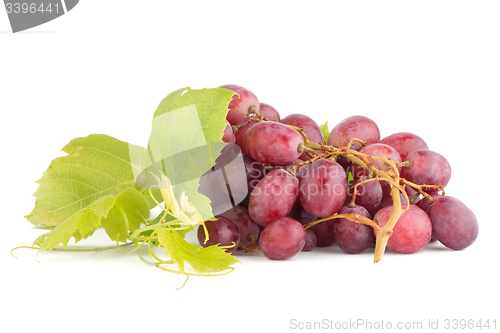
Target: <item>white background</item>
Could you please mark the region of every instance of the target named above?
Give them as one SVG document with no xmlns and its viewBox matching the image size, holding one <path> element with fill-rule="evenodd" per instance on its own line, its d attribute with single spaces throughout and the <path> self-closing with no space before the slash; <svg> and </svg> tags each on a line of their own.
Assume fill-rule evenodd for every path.
<svg viewBox="0 0 500 333">
<path fill-rule="evenodd" d="M 94 331 L 137 332 L 141 331 L 172 332 L 176 329 L 191 331 L 286 332 L 293 331 L 290 320 L 347 322 L 362 319 L 376 323 L 420 321 L 426 329 L 429 321 L 438 319 L 442 329 L 445 319 L 495 319 L 499 329 L 498 210 L 498 112 L 500 108 L 500 3 L 496 1 L 251 1 L 82 1 L 68 15 L 23 33 L 11 34 L 6 12 L 0 8 L 0 130 L 2 150 L 1 231 L 1 326 L 16 332 L 83 332 Z M 177 291 L 185 279 L 144 264 L 135 256 L 111 251 L 99 253 L 42 253 L 35 262 L 36 250 L 17 250 L 17 261 L 8 252 L 15 246 L 28 245 L 41 233 L 22 217 L 33 210 L 36 182 L 63 146 L 73 138 L 100 132 L 145 147 L 151 127 L 151 118 L 160 100 L 172 91 L 187 86 L 194 88 L 214 87 L 231 82 L 251 89 L 261 101 L 275 106 L 283 116 L 293 113 L 306 113 L 321 124 L 328 120 L 332 126 L 349 115 L 362 114 L 378 122 L 383 137 L 396 132 L 411 131 L 423 137 L 431 149 L 444 154 L 454 171 L 446 193 L 462 200 L 475 212 L 481 228 L 476 244 L 463 251 L 451 251 L 437 244 L 413 255 L 398 255 L 388 251 L 380 264 L 372 264 L 373 250 L 357 256 L 344 254 L 336 247 L 301 253 L 289 261 L 275 262 L 260 255 L 242 256 L 234 272 L 224 277 L 191 278 L 184 289 Z M 105 242 L 98 237 L 87 244 Z"/>
</svg>

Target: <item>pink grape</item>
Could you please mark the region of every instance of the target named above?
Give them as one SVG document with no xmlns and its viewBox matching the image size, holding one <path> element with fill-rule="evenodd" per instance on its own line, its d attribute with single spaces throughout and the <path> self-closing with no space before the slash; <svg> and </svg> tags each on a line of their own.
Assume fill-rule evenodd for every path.
<svg viewBox="0 0 500 333">
<path fill-rule="evenodd" d="M 258 224 L 264 227 L 277 218 L 286 216 L 291 212 L 296 200 L 298 192 L 298 180 L 287 172 L 281 169 L 276 169 L 267 174 L 257 185 L 253 190 L 250 196 L 248 209 L 251 217 Z"/>
<path fill-rule="evenodd" d="M 281 118 L 281 123 L 297 127 L 303 129 L 305 133 L 308 137 L 309 141 L 322 144 L 325 144 L 325 140 L 319 127 L 315 121 L 311 118 L 305 115 L 301 114 L 292 114 L 282 119 Z M 303 153 L 302 154 L 299 159 L 306 160 L 311 159 L 307 154 Z"/>
<path fill-rule="evenodd" d="M 335 243 L 334 226 L 334 219 L 325 221 L 311 228 L 311 230 L 317 235 L 317 242 L 316 247 L 329 247 Z"/>
<path fill-rule="evenodd" d="M 373 213 L 378 209 L 381 203 L 382 199 L 382 187 L 379 181 L 371 181 L 357 186 L 357 194 L 355 199 L 355 203 L 360 206 L 364 207 L 368 212 Z M 349 189 L 347 195 L 346 202 L 352 200 L 353 193 L 354 189 Z M 356 182 L 356 184 L 367 179 L 364 176 Z"/>
<path fill-rule="evenodd" d="M 436 238 L 444 245 L 449 248 L 456 250 L 461 250 L 466 248 L 473 244 L 477 238 L 478 234 L 478 223 L 475 215 L 466 205 L 456 198 L 447 196 L 443 196 L 435 201 L 430 207 L 428 211 L 432 224 L 433 231 Z"/>
<path fill-rule="evenodd" d="M 412 165 L 409 167 L 405 167 L 402 169 L 401 176 L 411 182 L 421 185 L 425 184 L 428 185 L 434 185 L 441 184 L 443 187 L 447 185 L 451 177 L 451 169 L 450 165 L 444 156 L 436 152 L 426 149 L 420 149 L 409 154 L 406 160 L 412 161 Z M 430 189 L 424 189 L 425 192 L 430 191 Z"/>
<path fill-rule="evenodd" d="M 283 124 L 276 122 L 259 122 L 246 131 L 244 142 L 246 152 L 253 158 L 261 163 L 273 165 L 286 165 L 298 158 L 301 154 L 298 150 L 299 145 L 304 143 L 302 135 L 295 130 Z"/>
<path fill-rule="evenodd" d="M 372 156 L 384 158 L 393 160 L 396 164 L 401 163 L 401 159 L 396 149 L 392 147 L 385 144 L 378 143 L 374 144 L 371 144 L 364 147 L 359 152 Z M 369 171 L 358 165 L 352 162 L 352 173 L 355 180 L 359 179 L 363 176 L 367 177 L 369 175 Z M 385 161 L 367 159 L 379 170 L 386 171 L 391 170 L 391 168 L 385 165 Z M 397 169 L 400 170 L 400 168 Z"/>
<path fill-rule="evenodd" d="M 333 128 L 330 133 L 327 144 L 336 147 L 346 147 L 351 139 L 356 138 L 365 141 L 367 145 L 379 142 L 380 138 L 380 132 L 376 123 L 372 120 L 364 116 L 356 115 L 344 119 Z M 357 142 L 353 142 L 353 147 L 360 148 L 361 144 Z"/>
<path fill-rule="evenodd" d="M 369 248 L 372 244 L 374 236 L 373 228 L 367 225 L 357 223 L 344 218 L 338 218 L 334 220 L 334 229 L 335 239 L 340 248 L 345 252 L 351 254 L 358 254 Z M 369 213 L 363 206 L 356 206 L 352 208 L 345 206 L 339 211 L 339 214 L 358 214 L 367 218 L 371 218 Z"/>
<path fill-rule="evenodd" d="M 209 237 L 205 243 L 206 238 L 203 226 L 199 226 L 197 231 L 197 235 L 199 243 L 204 247 L 206 247 L 219 244 L 221 246 L 229 246 L 234 243 L 235 245 L 224 250 L 229 253 L 234 252 L 237 248 L 240 241 L 240 232 L 237 226 L 230 220 L 224 217 L 220 216 L 215 216 L 216 221 L 206 221 L 204 222 L 207 229 Z"/>
<path fill-rule="evenodd" d="M 398 253 L 408 254 L 416 252 L 424 248 L 430 241 L 432 233 L 432 225 L 429 216 L 421 209 L 414 205 L 410 205 L 409 210 L 401 215 L 393 230 L 393 233 L 388 240 L 387 247 Z M 394 207 L 391 205 L 380 210 L 375 214 L 374 219 L 381 227 L 385 225 L 393 211 Z"/>
<path fill-rule="evenodd" d="M 240 247 L 244 246 L 245 247 L 250 248 L 255 245 L 259 237 L 260 231 L 259 225 L 254 222 L 250 216 L 247 209 L 240 205 L 234 206 L 234 208 L 223 213 L 221 215 L 234 223 L 238 227 L 240 235 Z"/>
<path fill-rule="evenodd" d="M 229 110 L 226 119 L 231 125 L 235 125 L 243 119 L 247 117 L 249 108 L 254 107 L 259 111 L 260 104 L 256 96 L 250 91 L 244 88 L 237 85 L 230 84 L 220 86 L 221 88 L 225 88 L 233 91 L 237 93 L 233 96 L 231 101 L 228 106 Z"/>
<path fill-rule="evenodd" d="M 406 160 L 408 154 L 416 150 L 421 149 L 428 149 L 426 142 L 418 136 L 412 133 L 404 132 L 396 133 L 389 136 L 380 140 L 380 143 L 389 145 L 397 150 L 400 155 L 402 161 Z"/>
<path fill-rule="evenodd" d="M 224 130 L 223 134 L 222 141 L 228 143 L 235 143 L 236 141 L 236 139 L 231 126 L 232 125 L 228 124 L 227 125 Z"/>
<path fill-rule="evenodd" d="M 280 122 L 280 116 L 278 112 L 275 108 L 268 104 L 264 103 L 260 103 L 260 108 L 259 113 L 264 117 L 272 121 Z"/>
<path fill-rule="evenodd" d="M 245 125 L 245 126 L 241 127 L 234 133 L 235 137 L 235 143 L 239 146 L 242 153 L 243 154 L 247 154 L 245 147 L 245 141 L 246 133 L 250 128 L 258 123 L 257 121 L 252 121 Z M 248 121 L 248 117 L 240 121 L 236 126 L 241 126 Z"/>
<path fill-rule="evenodd" d="M 317 237 L 315 233 L 311 230 L 309 229 L 307 230 L 306 231 L 306 241 L 304 246 L 302 250 L 303 252 L 307 252 L 311 251 L 316 247 L 317 241 Z"/>
<path fill-rule="evenodd" d="M 291 218 L 286 217 L 282 217 L 272 221 L 262 232 L 260 237 L 259 244 L 262 253 L 267 257 L 274 260 L 285 260 L 294 256 L 303 249 L 306 241 L 306 232 L 302 225 L 297 221 Z"/>
<path fill-rule="evenodd" d="M 435 201 L 431 204 L 430 205 L 430 200 L 426 197 L 421 198 L 423 199 L 416 201 L 416 205 L 427 213 L 428 213 L 428 211 L 431 206 Z M 443 196 L 440 194 L 438 189 L 434 189 L 429 191 L 429 194 L 436 200 L 441 197 Z M 434 242 L 438 240 L 434 234 L 434 230 L 430 242 Z M 432 218 L 431 221 L 432 223 Z"/>
<path fill-rule="evenodd" d="M 244 154 L 243 159 L 245 167 L 246 176 L 247 182 L 248 192 L 249 196 L 255 187 L 260 181 L 265 176 L 266 172 L 264 165 L 254 160 L 251 156 Z"/>
<path fill-rule="evenodd" d="M 330 216 L 338 212 L 342 207 L 345 201 L 347 188 L 347 179 L 343 168 L 336 162 L 326 159 L 320 159 L 311 163 L 306 172 L 301 176 L 300 183 L 299 194 L 300 202 L 306 211 L 317 217 L 325 217 Z"/>
<path fill-rule="evenodd" d="M 333 228 L 335 220 L 327 220 L 329 221 L 322 222 L 308 229 L 309 230 L 313 231 L 317 239 L 316 243 L 316 247 L 326 247 L 330 246 L 335 243 L 334 233 Z M 319 218 L 309 213 L 300 205 L 294 212 L 294 218 L 300 222 L 301 224 L 306 225 L 311 222 L 317 221 Z"/>
</svg>

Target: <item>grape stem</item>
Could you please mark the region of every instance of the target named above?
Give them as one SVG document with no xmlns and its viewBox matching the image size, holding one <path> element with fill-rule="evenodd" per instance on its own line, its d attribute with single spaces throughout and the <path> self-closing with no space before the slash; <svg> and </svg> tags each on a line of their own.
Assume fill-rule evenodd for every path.
<svg viewBox="0 0 500 333">
<path fill-rule="evenodd" d="M 410 160 L 405 160 L 407 161 L 404 161 L 398 164 L 397 166 L 401 168 L 402 167 L 411 168 L 413 164 L 414 163 Z"/>
<path fill-rule="evenodd" d="M 362 140 L 355 138 L 354 138 L 350 140 L 348 146 L 347 144 L 347 149 L 353 149 L 351 148 L 354 142 L 356 142 L 360 143 L 362 147 L 366 146 L 366 142 Z"/>
<path fill-rule="evenodd" d="M 335 214 L 335 215 L 327 217 L 311 222 L 304 226 L 305 229 L 308 229 L 320 223 L 328 221 L 339 218 L 344 218 L 357 223 L 359 224 L 363 224 L 368 225 L 372 227 L 376 230 L 381 228 L 372 220 L 361 215 L 357 214 Z"/>
<path fill-rule="evenodd" d="M 303 129 L 298 127 L 286 124 L 285 125 L 294 129 L 298 132 L 303 136 L 304 144 L 306 144 L 310 142 L 310 141 L 306 133 L 305 133 Z"/>
<path fill-rule="evenodd" d="M 427 188 L 434 188 L 439 189 L 442 193 L 443 197 L 445 195 L 445 191 L 443 186 L 441 184 L 433 185 L 429 185 L 425 184 L 419 185 L 411 182 L 403 178 L 402 177 L 401 181 L 411 187 L 418 191 L 419 194 L 421 194 L 429 200 L 429 203 L 433 203 L 436 199 L 435 199 L 429 194 L 427 193 L 422 189 Z"/>
<path fill-rule="evenodd" d="M 358 186 L 374 181 L 385 181 L 391 185 L 391 187 L 397 187 L 400 192 L 404 195 L 406 202 L 410 202 L 408 195 L 404 189 L 391 178 L 389 177 L 378 177 L 374 178 L 371 178 L 361 181 L 350 187 L 350 189 L 353 189 L 353 196 L 351 202 L 349 203 L 349 207 L 354 208 L 356 196 L 358 191 L 357 190 Z"/>
</svg>

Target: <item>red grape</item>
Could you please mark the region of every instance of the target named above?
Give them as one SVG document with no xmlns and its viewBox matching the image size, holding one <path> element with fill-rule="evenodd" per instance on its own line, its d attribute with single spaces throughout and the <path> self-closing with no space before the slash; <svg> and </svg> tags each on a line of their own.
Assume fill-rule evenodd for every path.
<svg viewBox="0 0 500 333">
<path fill-rule="evenodd" d="M 255 245 L 257 241 L 259 236 L 260 230 L 259 226 L 253 221 L 245 207 L 238 205 L 232 209 L 221 214 L 224 217 L 232 221 L 238 227 L 240 235 L 240 247 L 242 245 L 248 248 L 250 248 Z"/>
<path fill-rule="evenodd" d="M 225 88 L 233 91 L 237 93 L 238 95 L 235 94 L 232 99 L 228 106 L 229 110 L 226 118 L 228 122 L 232 125 L 236 125 L 243 119 L 247 117 L 248 113 L 250 107 L 254 107 L 259 111 L 260 104 L 256 96 L 250 91 L 242 87 L 235 85 L 230 84 L 228 85 L 222 85 L 221 88 Z"/>
<path fill-rule="evenodd" d="M 350 140 L 354 138 L 362 140 L 366 142 L 366 144 L 378 143 L 380 139 L 380 132 L 376 123 L 372 120 L 364 116 L 356 115 L 344 119 L 331 130 L 328 140 L 328 145 L 339 147 L 343 147 L 347 146 Z M 353 147 L 360 148 L 361 144 L 357 142 L 353 142 Z"/>
<path fill-rule="evenodd" d="M 263 178 L 251 192 L 248 209 L 251 217 L 258 224 L 265 227 L 273 220 L 277 218 L 287 216 L 291 211 L 297 198 L 298 188 L 298 180 L 287 172 L 281 169 L 277 169 L 272 171 Z"/>
<path fill-rule="evenodd" d="M 356 204 L 365 208 L 368 212 L 373 213 L 378 209 L 381 203 L 382 199 L 382 187 L 379 181 L 371 181 L 364 184 L 357 186 L 357 192 L 355 200 Z M 353 194 L 353 190 L 349 189 L 347 194 L 347 198 L 346 202 L 351 202 Z M 364 176 L 355 183 L 358 183 L 366 179 Z"/>
<path fill-rule="evenodd" d="M 302 250 L 303 252 L 307 252 L 311 251 L 316 247 L 317 241 L 317 237 L 315 233 L 311 230 L 309 229 L 307 230 L 306 231 L 306 241 L 304 246 Z"/>
<path fill-rule="evenodd" d="M 242 153 L 243 154 L 247 154 L 245 147 L 245 141 L 246 133 L 250 128 L 258 123 L 257 121 L 252 121 L 245 125 L 245 126 L 241 127 L 234 133 L 235 137 L 235 143 L 239 146 Z M 248 117 L 240 121 L 237 125 L 238 126 L 242 126 L 244 123 L 248 121 Z"/>
<path fill-rule="evenodd" d="M 246 152 L 256 160 L 264 164 L 277 165 L 286 165 L 298 158 L 301 154 L 298 150 L 299 145 L 304 143 L 302 135 L 295 130 L 283 124 L 276 122 L 261 122 L 254 125 L 246 131 L 244 142 Z"/>
<path fill-rule="evenodd" d="M 473 212 L 464 204 L 459 200 L 453 197 L 445 196 L 436 200 L 430 207 L 428 211 L 432 224 L 433 231 L 436 238 L 444 245 L 449 248 L 456 250 L 462 250 L 474 243 L 478 235 L 478 222 Z"/>
<path fill-rule="evenodd" d="M 240 233 L 238 228 L 235 223 L 228 219 L 224 217 L 220 216 L 215 216 L 216 221 L 204 221 L 205 225 L 208 231 L 209 237 L 205 244 L 206 237 L 203 226 L 199 226 L 197 231 L 197 235 L 199 243 L 204 247 L 206 247 L 219 244 L 221 246 L 230 246 L 234 241 L 235 245 L 224 250 L 230 253 L 234 252 L 237 248 L 240 240 Z"/>
<path fill-rule="evenodd" d="M 429 204 L 430 200 L 426 197 L 421 198 L 423 199 L 416 201 L 416 205 L 427 213 L 428 213 L 428 211 L 431 206 L 435 201 L 431 204 Z M 429 191 L 429 194 L 436 200 L 441 197 L 443 196 L 440 194 L 438 189 L 433 189 Z M 434 242 L 438 240 L 434 234 L 434 230 L 430 242 Z M 431 221 L 432 223 L 432 218 Z"/>
<path fill-rule="evenodd" d="M 432 231 L 432 225 L 429 216 L 421 209 L 414 205 L 410 205 L 410 209 L 401 215 L 393 230 L 393 233 L 388 240 L 387 247 L 398 253 L 408 254 L 416 252 L 424 248 L 430 242 Z M 391 205 L 380 210 L 375 214 L 374 219 L 381 227 L 385 225 L 393 211 L 394 207 Z"/>
<path fill-rule="evenodd" d="M 279 122 L 280 120 L 280 116 L 277 110 L 273 107 L 268 104 L 264 103 L 260 103 L 260 108 L 259 112 L 261 116 L 265 117 L 270 120 L 273 121 Z"/>
<path fill-rule="evenodd" d="M 235 143 L 236 141 L 236 139 L 231 126 L 232 125 L 228 124 L 227 125 L 224 130 L 223 134 L 222 141 L 228 143 Z"/>
<path fill-rule="evenodd" d="M 372 156 L 379 157 L 393 160 L 396 164 L 401 163 L 401 159 L 396 149 L 392 147 L 385 144 L 378 143 L 374 144 L 371 144 L 364 147 L 359 152 Z M 352 172 L 354 180 L 360 179 L 360 177 L 369 175 L 369 171 L 358 165 L 352 162 Z M 386 171 L 391 170 L 391 168 L 385 165 L 385 161 L 375 160 L 368 160 L 379 170 Z"/>
<path fill-rule="evenodd" d="M 420 149 L 409 154 L 407 159 L 412 162 L 412 166 L 403 168 L 401 176 L 411 182 L 421 185 L 425 184 L 428 185 L 434 185 L 441 184 L 443 187 L 447 185 L 451 177 L 451 167 L 447 160 L 440 154 L 427 149 Z"/>
<path fill-rule="evenodd" d="M 265 176 L 266 172 L 264 165 L 254 160 L 251 156 L 244 154 L 243 159 L 245 167 L 248 191 L 249 196 L 255 187 L 260 181 Z"/>
<path fill-rule="evenodd" d="M 317 239 L 316 243 L 316 247 L 326 247 L 330 246 L 335 243 L 334 234 L 333 228 L 335 220 L 327 220 L 329 221 L 322 222 L 308 229 L 309 230 L 313 231 Z M 301 224 L 306 225 L 311 222 L 317 221 L 319 218 L 309 213 L 300 205 L 295 211 L 294 218 L 300 222 Z"/>
<path fill-rule="evenodd" d="M 372 244 L 374 236 L 373 228 L 367 225 L 357 223 L 344 218 L 339 218 L 334 220 L 334 229 L 335 239 L 340 248 L 345 252 L 351 254 L 358 254 L 369 248 Z M 357 206 L 352 208 L 345 206 L 339 211 L 339 214 L 358 214 L 365 217 L 370 218 L 369 212 L 363 206 Z"/>
<path fill-rule="evenodd" d="M 291 218 L 286 217 L 282 217 L 274 220 L 262 231 L 259 242 L 260 249 L 265 256 L 271 259 L 278 260 L 283 260 L 291 258 L 303 249 L 306 241 L 306 232 L 302 225 L 297 221 Z"/>
<path fill-rule="evenodd" d="M 301 114 L 291 114 L 281 120 L 281 123 L 297 127 L 303 129 L 309 140 L 316 143 L 325 144 L 324 138 L 320 129 L 316 122 L 311 118 L 305 115 Z M 307 160 L 311 158 L 304 153 L 299 157 L 303 160 Z"/>
<path fill-rule="evenodd" d="M 408 154 L 416 150 L 421 149 L 428 149 L 426 142 L 418 136 L 414 134 L 406 132 L 402 132 L 393 134 L 381 140 L 380 139 L 380 143 L 386 144 L 396 149 L 400 155 L 402 161 L 406 160 Z"/>
<path fill-rule="evenodd" d="M 308 169 L 301 176 L 299 194 L 300 201 L 305 210 L 317 217 L 328 217 L 338 212 L 342 207 L 345 201 L 347 188 L 347 179 L 343 168 L 338 163 L 328 159 L 320 159 L 311 163 Z"/>
</svg>

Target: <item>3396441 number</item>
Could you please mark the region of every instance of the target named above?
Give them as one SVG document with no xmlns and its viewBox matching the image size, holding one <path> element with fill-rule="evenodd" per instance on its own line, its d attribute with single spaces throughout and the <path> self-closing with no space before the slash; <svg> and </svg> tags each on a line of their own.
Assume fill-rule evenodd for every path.
<svg viewBox="0 0 500 333">
<path fill-rule="evenodd" d="M 25 14 L 32 13 L 30 14 L 39 13 L 45 13 L 43 12 L 53 13 L 51 12 L 59 13 L 60 8 L 59 7 L 59 3 L 52 4 L 52 3 L 45 4 L 43 3 L 39 4 L 33 3 L 4 3 L 8 14 L 14 13 L 15 14 L 21 14 L 19 13 Z"/>
<path fill-rule="evenodd" d="M 455 330 L 460 329 L 491 329 L 497 330 L 497 323 L 496 319 L 490 321 L 489 319 L 485 320 L 486 321 L 470 319 L 469 320 L 463 319 L 444 319 L 444 329 L 451 329 Z"/>
</svg>

